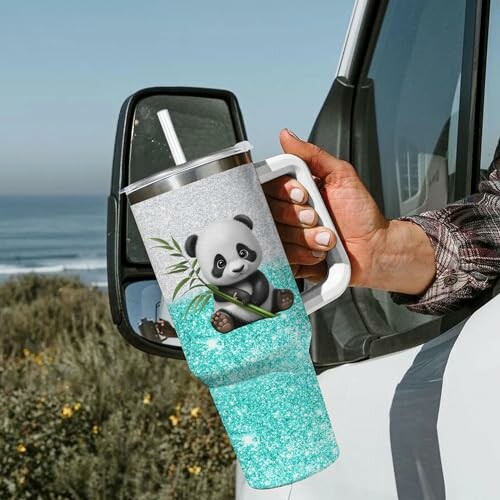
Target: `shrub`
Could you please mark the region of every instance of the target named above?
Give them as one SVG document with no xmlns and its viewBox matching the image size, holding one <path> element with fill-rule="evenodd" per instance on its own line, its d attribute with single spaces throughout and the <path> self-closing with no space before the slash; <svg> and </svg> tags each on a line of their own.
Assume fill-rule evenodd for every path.
<svg viewBox="0 0 500 500">
<path fill-rule="evenodd" d="M 110 319 L 106 296 L 98 290 L 86 287 L 76 280 L 28 275 L 0 285 L 0 319 L 3 329 L 0 341 L 0 498 L 10 498 L 159 499 L 222 499 L 234 497 L 234 456 L 207 389 L 190 375 L 184 362 L 149 356 L 131 347 L 119 336 Z"/>
</svg>

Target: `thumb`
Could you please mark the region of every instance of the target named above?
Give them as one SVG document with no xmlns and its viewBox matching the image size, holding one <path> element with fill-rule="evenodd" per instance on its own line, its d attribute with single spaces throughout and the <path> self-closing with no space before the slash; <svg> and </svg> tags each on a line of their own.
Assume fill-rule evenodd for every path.
<svg viewBox="0 0 500 500">
<path fill-rule="evenodd" d="M 282 148 L 285 153 L 293 154 L 305 161 L 308 165 L 312 174 L 320 178 L 324 179 L 329 176 L 345 169 L 346 162 L 342 161 L 323 150 L 318 146 L 302 140 L 297 137 L 294 133 L 287 129 L 282 129 L 279 137 Z"/>
</svg>

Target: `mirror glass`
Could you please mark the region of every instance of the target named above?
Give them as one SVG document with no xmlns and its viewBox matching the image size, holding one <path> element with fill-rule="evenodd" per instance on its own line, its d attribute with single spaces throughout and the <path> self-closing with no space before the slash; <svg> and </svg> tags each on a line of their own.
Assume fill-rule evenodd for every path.
<svg viewBox="0 0 500 500">
<path fill-rule="evenodd" d="M 154 95 L 142 99 L 137 103 L 134 113 L 129 155 L 128 184 L 139 180 L 175 165 L 156 113 L 163 109 L 168 109 L 186 158 L 188 161 L 233 145 L 237 142 L 230 110 L 226 100 L 198 96 Z M 126 255 L 129 262 L 135 264 L 150 264 L 131 211 L 129 207 L 126 219 Z"/>
<path fill-rule="evenodd" d="M 181 346 L 171 323 L 171 319 L 167 309 L 163 301 L 160 289 L 156 280 L 143 280 L 128 284 L 125 288 L 125 298 L 128 320 L 135 333 L 153 342 L 175 346 Z"/>
</svg>

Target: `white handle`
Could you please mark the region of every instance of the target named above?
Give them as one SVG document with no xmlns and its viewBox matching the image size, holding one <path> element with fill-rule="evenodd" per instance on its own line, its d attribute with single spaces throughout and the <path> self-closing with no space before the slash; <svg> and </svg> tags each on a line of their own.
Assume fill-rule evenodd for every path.
<svg viewBox="0 0 500 500">
<path fill-rule="evenodd" d="M 302 299 L 308 315 L 339 297 L 346 289 L 349 284 L 351 269 L 349 260 L 342 243 L 325 204 L 306 163 L 294 155 L 288 154 L 276 156 L 255 164 L 257 174 L 261 183 L 265 183 L 283 175 L 290 175 L 294 177 L 305 187 L 309 194 L 309 204 L 318 213 L 320 224 L 331 229 L 336 237 L 336 246 L 328 252 L 326 259 L 329 268 L 327 276 L 324 281 L 309 288 L 302 293 Z"/>
</svg>

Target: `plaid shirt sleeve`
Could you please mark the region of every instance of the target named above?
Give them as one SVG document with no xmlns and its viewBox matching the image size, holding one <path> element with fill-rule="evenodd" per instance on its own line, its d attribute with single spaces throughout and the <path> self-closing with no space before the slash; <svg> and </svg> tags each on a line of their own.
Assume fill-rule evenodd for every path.
<svg viewBox="0 0 500 500">
<path fill-rule="evenodd" d="M 448 205 L 442 209 L 399 218 L 418 224 L 426 233 L 435 251 L 436 267 L 436 277 L 429 287 L 420 297 L 392 292 L 391 297 L 396 303 L 405 305 L 412 311 L 428 314 L 443 314 L 462 307 L 466 302 L 475 298 L 483 291 L 491 287 L 500 276 L 500 140 L 493 161 L 488 172 L 489 176 L 479 184 L 479 192 L 464 199 Z"/>
</svg>

